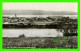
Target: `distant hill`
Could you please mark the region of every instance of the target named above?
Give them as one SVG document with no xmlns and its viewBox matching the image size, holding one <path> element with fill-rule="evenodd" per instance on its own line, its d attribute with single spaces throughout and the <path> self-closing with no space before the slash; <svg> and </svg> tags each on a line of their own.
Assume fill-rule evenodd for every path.
<svg viewBox="0 0 80 51">
<path fill-rule="evenodd" d="M 64 11 L 49 11 L 37 10 L 3 10 L 3 15 L 14 15 L 15 13 L 19 15 L 77 15 L 77 12 Z"/>
</svg>

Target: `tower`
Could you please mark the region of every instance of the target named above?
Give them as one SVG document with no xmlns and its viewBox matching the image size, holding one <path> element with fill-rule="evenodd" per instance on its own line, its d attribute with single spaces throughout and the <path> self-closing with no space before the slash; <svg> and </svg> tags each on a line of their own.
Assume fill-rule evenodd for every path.
<svg viewBox="0 0 80 51">
<path fill-rule="evenodd" d="M 16 13 L 15 12 L 15 17 L 17 17 Z"/>
</svg>

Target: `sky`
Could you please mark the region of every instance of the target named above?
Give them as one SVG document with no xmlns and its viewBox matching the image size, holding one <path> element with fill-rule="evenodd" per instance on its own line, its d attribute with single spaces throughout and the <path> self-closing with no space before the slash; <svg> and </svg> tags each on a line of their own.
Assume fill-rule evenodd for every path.
<svg viewBox="0 0 80 51">
<path fill-rule="evenodd" d="M 72 3 L 3 3 L 3 10 L 39 10 L 52 11 L 70 11 L 77 12 L 77 3 L 76 2 L 74 3 L 70 2 Z"/>
</svg>

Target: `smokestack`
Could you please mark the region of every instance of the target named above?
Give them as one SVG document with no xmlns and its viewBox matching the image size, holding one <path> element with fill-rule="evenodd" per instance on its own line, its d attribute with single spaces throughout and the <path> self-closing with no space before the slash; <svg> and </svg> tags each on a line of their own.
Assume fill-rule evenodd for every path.
<svg viewBox="0 0 80 51">
<path fill-rule="evenodd" d="M 16 13 L 15 12 L 15 17 L 17 17 Z"/>
</svg>

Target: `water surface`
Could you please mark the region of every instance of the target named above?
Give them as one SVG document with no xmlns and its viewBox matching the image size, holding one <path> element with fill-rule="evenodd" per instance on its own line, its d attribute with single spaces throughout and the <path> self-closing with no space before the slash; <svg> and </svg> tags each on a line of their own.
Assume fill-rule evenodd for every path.
<svg viewBox="0 0 80 51">
<path fill-rule="evenodd" d="M 27 37 L 54 37 L 61 36 L 59 37 L 63 36 L 63 33 L 59 31 L 56 29 L 3 29 L 3 37 L 18 37 L 18 36 L 23 34 Z"/>
</svg>

